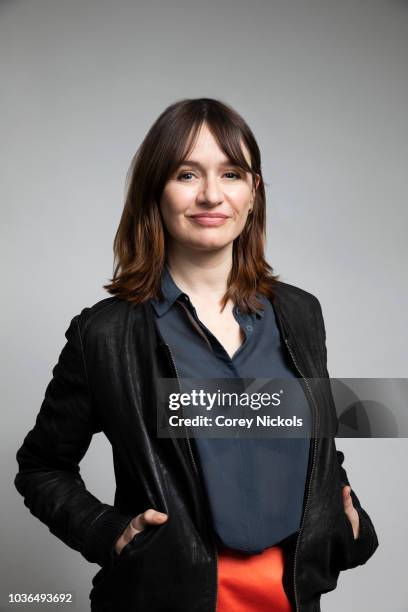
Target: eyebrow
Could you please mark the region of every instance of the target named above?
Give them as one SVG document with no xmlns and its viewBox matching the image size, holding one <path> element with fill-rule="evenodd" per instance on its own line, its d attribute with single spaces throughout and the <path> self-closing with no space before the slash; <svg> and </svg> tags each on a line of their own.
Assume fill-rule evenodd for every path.
<svg viewBox="0 0 408 612">
<path fill-rule="evenodd" d="M 198 161 L 194 160 L 185 160 L 180 163 L 179 167 L 184 166 L 188 166 L 200 168 L 202 169 L 204 167 Z M 240 165 L 228 160 L 227 161 L 221 162 L 218 167 L 226 167 L 228 166 L 241 167 Z"/>
</svg>

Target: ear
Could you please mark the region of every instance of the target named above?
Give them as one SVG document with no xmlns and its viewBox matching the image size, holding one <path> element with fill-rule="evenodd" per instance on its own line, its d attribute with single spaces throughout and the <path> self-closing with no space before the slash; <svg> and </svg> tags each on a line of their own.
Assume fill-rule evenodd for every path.
<svg viewBox="0 0 408 612">
<path fill-rule="evenodd" d="M 253 191 L 252 196 L 253 194 L 253 199 L 255 199 L 256 191 L 259 185 L 261 177 L 260 176 L 257 172 L 255 175 L 256 176 L 255 183 L 254 188 L 253 186 Z"/>
</svg>

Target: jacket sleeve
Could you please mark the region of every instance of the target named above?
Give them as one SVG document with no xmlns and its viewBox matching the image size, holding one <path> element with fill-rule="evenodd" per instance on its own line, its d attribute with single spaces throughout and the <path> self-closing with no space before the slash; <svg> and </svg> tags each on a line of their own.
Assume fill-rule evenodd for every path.
<svg viewBox="0 0 408 612">
<path fill-rule="evenodd" d="M 349 535 L 351 543 L 350 552 L 350 556 L 344 569 L 350 569 L 366 563 L 369 558 L 373 555 L 379 544 L 377 535 L 373 524 L 366 510 L 362 507 L 358 497 L 349 481 L 346 470 L 343 465 L 344 459 L 344 452 L 337 450 L 336 451 L 340 474 L 340 478 L 341 486 L 349 485 L 351 488 L 351 494 L 353 505 L 357 510 L 359 517 L 359 535 L 357 539 L 354 538 L 352 526 L 345 513 L 345 528 Z M 320 331 L 323 350 L 323 367 L 325 377 L 329 378 L 329 374 L 327 368 L 327 354 L 325 325 L 319 300 L 316 297 L 316 308 L 315 310 L 317 327 Z M 337 435 L 339 424 L 337 420 L 335 435 Z M 331 395 L 331 400 L 335 406 L 335 403 L 332 393 Z M 330 384 L 329 388 L 331 394 Z"/>
<path fill-rule="evenodd" d="M 101 430 L 89 391 L 80 328 L 80 320 L 85 308 L 80 315 L 74 316 L 65 334 L 67 341 L 52 372 L 52 378 L 45 391 L 45 395 L 33 428 L 29 431 L 17 453 L 18 472 L 14 480 L 15 486 L 32 514 L 45 524 L 51 532 L 66 544 L 79 552 L 89 561 L 103 566 L 113 558 L 115 542 L 130 521 L 133 516 L 120 513 L 115 507 L 100 501 L 87 490 L 80 474 L 79 463 L 89 447 L 93 434 Z"/>
</svg>

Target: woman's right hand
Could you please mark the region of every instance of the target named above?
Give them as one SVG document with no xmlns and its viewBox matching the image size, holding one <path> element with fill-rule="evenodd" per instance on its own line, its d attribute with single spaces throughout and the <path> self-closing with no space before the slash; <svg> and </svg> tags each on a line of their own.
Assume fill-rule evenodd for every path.
<svg viewBox="0 0 408 612">
<path fill-rule="evenodd" d="M 117 540 L 114 547 L 115 551 L 119 556 L 124 546 L 132 540 L 134 536 L 141 532 L 148 524 L 154 525 L 158 525 L 163 523 L 167 520 L 168 516 L 167 514 L 157 511 L 151 508 L 133 518 Z"/>
</svg>

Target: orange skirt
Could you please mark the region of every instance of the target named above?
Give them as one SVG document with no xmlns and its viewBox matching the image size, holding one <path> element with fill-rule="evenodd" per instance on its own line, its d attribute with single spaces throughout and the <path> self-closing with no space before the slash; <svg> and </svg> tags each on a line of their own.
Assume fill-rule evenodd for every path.
<svg viewBox="0 0 408 612">
<path fill-rule="evenodd" d="M 283 587 L 282 581 L 284 562 L 283 549 L 278 546 L 272 546 L 257 554 L 250 554 L 223 547 L 218 550 L 218 583 L 217 612 L 292 612 L 292 608 Z"/>
</svg>

